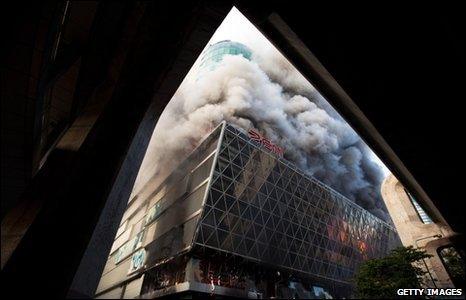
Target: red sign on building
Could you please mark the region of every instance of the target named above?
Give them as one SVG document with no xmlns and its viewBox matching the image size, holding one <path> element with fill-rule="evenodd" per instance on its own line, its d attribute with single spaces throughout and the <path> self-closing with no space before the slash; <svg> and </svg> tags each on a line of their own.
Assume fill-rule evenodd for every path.
<svg viewBox="0 0 466 300">
<path fill-rule="evenodd" d="M 251 128 L 248 132 L 250 139 L 259 143 L 262 145 L 267 149 L 272 152 L 282 157 L 284 152 L 283 148 L 280 147 L 274 144 L 268 139 L 266 138 L 256 131 L 252 129 Z"/>
</svg>

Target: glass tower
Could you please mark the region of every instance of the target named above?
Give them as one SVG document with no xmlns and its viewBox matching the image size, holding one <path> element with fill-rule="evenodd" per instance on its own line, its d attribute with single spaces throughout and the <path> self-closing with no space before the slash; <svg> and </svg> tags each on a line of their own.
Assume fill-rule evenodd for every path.
<svg viewBox="0 0 466 300">
<path fill-rule="evenodd" d="M 240 55 L 249 60 L 251 60 L 252 54 L 251 50 L 246 46 L 240 43 L 228 40 L 224 40 L 226 41 L 221 41 L 214 44 L 210 45 L 202 55 L 198 73 L 198 78 L 202 77 L 202 75 L 216 68 L 221 62 L 225 55 Z"/>
</svg>

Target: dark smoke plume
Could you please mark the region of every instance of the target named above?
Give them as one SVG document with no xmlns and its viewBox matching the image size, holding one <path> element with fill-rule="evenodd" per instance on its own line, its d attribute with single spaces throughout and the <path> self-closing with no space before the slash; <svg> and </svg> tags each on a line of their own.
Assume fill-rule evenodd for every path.
<svg viewBox="0 0 466 300">
<path fill-rule="evenodd" d="M 218 67 L 197 80 L 185 80 L 162 115 L 155 131 L 144 163 L 147 167 L 145 172 L 139 175 L 138 182 L 143 184 L 156 173 L 163 179 L 180 161 L 180 157 L 184 157 L 197 146 L 198 141 L 215 126 L 224 120 L 246 130 L 256 128 L 276 144 L 285 149 L 285 158 L 295 163 L 304 171 L 333 188 L 382 219 L 390 220 L 380 196 L 380 185 L 384 175 L 381 169 L 370 157 L 371 151 L 354 131 L 289 62 L 275 50 L 262 53 L 256 53 L 251 62 L 241 56 L 226 56 Z"/>
</svg>

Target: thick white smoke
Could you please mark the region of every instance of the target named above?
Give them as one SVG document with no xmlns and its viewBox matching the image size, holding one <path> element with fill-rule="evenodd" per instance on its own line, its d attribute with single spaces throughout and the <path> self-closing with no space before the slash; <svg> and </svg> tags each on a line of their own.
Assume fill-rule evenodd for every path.
<svg viewBox="0 0 466 300">
<path fill-rule="evenodd" d="M 380 185 L 384 175 L 379 166 L 369 158 L 370 150 L 352 129 L 288 61 L 275 51 L 256 55 L 251 62 L 241 56 L 225 56 L 221 64 L 214 70 L 205 74 L 196 81 L 187 81 L 179 89 L 159 120 L 147 155 L 151 157 L 152 168 L 146 176 L 157 174 L 164 178 L 180 161 L 180 157 L 184 157 L 197 146 L 198 141 L 215 126 L 224 120 L 245 129 L 256 128 L 276 144 L 285 149 L 285 158 L 295 163 L 302 169 L 383 219 L 389 219 L 379 193 Z M 144 182 L 149 178 L 137 180 Z"/>
</svg>

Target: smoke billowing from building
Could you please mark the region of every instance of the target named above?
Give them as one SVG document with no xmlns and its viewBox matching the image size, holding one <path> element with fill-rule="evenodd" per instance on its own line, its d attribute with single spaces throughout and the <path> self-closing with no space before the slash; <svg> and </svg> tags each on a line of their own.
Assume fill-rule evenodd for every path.
<svg viewBox="0 0 466 300">
<path fill-rule="evenodd" d="M 338 191 L 382 219 L 388 220 L 389 218 L 379 192 L 383 174 L 379 166 L 370 159 L 370 150 L 353 130 L 289 62 L 274 49 L 256 53 L 251 61 L 239 56 L 225 56 L 221 64 L 211 72 L 207 72 L 197 80 L 186 80 L 174 96 L 158 123 L 147 154 L 151 170 L 142 176 L 150 177 L 156 173 L 162 178 L 169 174 L 181 159 L 195 148 L 203 136 L 223 120 L 232 123 L 245 130 L 255 128 L 276 144 L 285 149 L 284 157 L 298 165 L 301 169 Z M 144 183 L 147 179 L 139 178 L 138 182 Z"/>
</svg>

